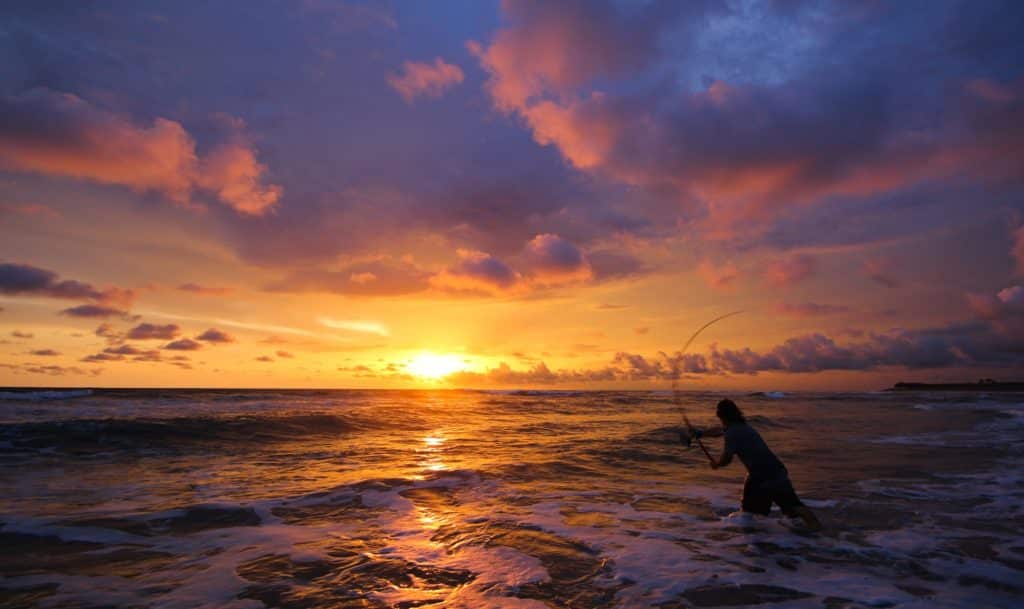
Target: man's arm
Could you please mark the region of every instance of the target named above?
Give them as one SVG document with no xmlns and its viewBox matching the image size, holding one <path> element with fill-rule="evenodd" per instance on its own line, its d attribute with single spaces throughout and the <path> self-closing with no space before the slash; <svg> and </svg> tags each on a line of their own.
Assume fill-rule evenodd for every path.
<svg viewBox="0 0 1024 609">
<path fill-rule="evenodd" d="M 729 438 L 727 436 L 724 442 L 722 454 L 717 461 L 712 461 L 711 465 L 712 469 L 717 469 L 721 467 L 724 467 L 730 464 L 734 455 L 734 450 Z"/>
<path fill-rule="evenodd" d="M 713 461 L 711 465 L 712 469 L 717 469 L 721 467 L 725 467 L 731 463 L 733 456 L 733 454 L 727 450 L 724 450 L 719 460 Z"/>
</svg>

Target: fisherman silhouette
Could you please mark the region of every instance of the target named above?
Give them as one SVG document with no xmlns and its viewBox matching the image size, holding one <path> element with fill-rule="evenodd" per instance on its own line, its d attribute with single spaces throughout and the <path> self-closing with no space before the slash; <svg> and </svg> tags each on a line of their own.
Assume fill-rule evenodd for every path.
<svg viewBox="0 0 1024 609">
<path fill-rule="evenodd" d="M 813 512 L 799 500 L 790 480 L 787 469 L 767 445 L 758 432 L 749 425 L 738 406 L 731 400 L 723 399 L 717 405 L 716 414 L 722 424 L 722 428 L 703 432 L 693 430 L 694 438 L 724 436 L 724 449 L 718 461 L 711 459 L 711 467 L 715 469 L 729 465 L 735 455 L 743 463 L 748 472 L 744 485 L 741 504 L 742 511 L 762 515 L 768 515 L 774 502 L 786 516 L 792 518 L 800 517 L 809 530 L 820 530 L 821 524 Z"/>
</svg>

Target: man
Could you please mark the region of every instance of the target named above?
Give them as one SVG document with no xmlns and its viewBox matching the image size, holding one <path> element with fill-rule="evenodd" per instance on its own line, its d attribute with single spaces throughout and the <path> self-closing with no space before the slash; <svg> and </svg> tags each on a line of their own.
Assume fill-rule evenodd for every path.
<svg viewBox="0 0 1024 609">
<path fill-rule="evenodd" d="M 735 455 L 749 471 L 744 484 L 741 507 L 742 511 L 763 515 L 769 515 L 772 503 L 777 504 L 785 515 L 791 518 L 800 517 L 809 530 L 818 530 L 822 527 L 814 513 L 802 503 L 796 494 L 784 465 L 768 447 L 757 431 L 748 425 L 741 411 L 732 400 L 724 399 L 717 404 L 716 413 L 722 424 L 723 431 L 702 434 L 708 436 L 724 435 L 724 450 L 718 461 L 712 460 L 712 469 L 728 466 Z"/>
</svg>

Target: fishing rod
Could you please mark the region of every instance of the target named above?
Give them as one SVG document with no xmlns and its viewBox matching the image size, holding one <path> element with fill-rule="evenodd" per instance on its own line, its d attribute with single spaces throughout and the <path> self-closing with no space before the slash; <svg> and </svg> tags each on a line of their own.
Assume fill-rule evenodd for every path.
<svg viewBox="0 0 1024 609">
<path fill-rule="evenodd" d="M 680 400 L 678 392 L 679 361 L 692 343 L 704 330 L 719 321 L 744 312 L 741 310 L 728 313 L 715 318 L 698 328 L 686 342 L 677 355 L 677 361 L 673 363 L 673 369 L 672 388 L 674 401 L 690 434 L 689 438 L 685 438 L 680 431 L 680 441 L 685 447 L 690 447 L 690 439 L 696 440 L 698 445 L 709 461 L 713 465 L 714 459 L 700 438 L 700 434 L 693 426 L 687 416 Z"/>
</svg>

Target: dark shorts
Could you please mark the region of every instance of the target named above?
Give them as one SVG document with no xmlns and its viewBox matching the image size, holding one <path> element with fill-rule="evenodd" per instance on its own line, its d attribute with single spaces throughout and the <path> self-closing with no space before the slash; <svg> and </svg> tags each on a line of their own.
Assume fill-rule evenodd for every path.
<svg viewBox="0 0 1024 609">
<path fill-rule="evenodd" d="M 764 515 L 768 515 L 773 503 L 777 504 L 785 515 L 791 517 L 795 516 L 795 509 L 803 505 L 799 499 L 788 477 L 784 476 L 770 480 L 752 478 L 748 476 L 744 484 L 741 508 L 746 512 Z"/>
</svg>

